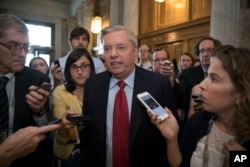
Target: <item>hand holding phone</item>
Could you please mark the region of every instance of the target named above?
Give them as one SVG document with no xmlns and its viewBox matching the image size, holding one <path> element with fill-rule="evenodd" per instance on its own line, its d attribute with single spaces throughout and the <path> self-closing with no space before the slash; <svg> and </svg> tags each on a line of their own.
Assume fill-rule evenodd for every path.
<svg viewBox="0 0 250 167">
<path fill-rule="evenodd" d="M 44 89 L 42 90 L 50 91 L 52 84 L 45 82 L 43 82 L 40 86 L 39 88 Z"/>
<path fill-rule="evenodd" d="M 160 119 L 162 121 L 169 117 L 169 116 L 159 103 L 147 92 L 143 92 L 139 94 L 138 93 L 137 97 L 146 108 L 150 110 L 151 113 L 155 115 L 155 114 L 158 115 L 158 119 Z"/>
<path fill-rule="evenodd" d="M 67 114 L 66 117 L 66 119 L 77 124 L 81 124 L 91 119 L 85 115 L 81 114 Z"/>
<path fill-rule="evenodd" d="M 200 98 L 201 95 L 199 94 L 193 94 L 191 95 L 193 100 L 194 100 L 195 103 L 202 103 L 202 102 Z"/>
<path fill-rule="evenodd" d="M 57 67 L 60 67 L 60 64 L 58 59 L 54 61 L 54 65 L 57 65 Z"/>
<path fill-rule="evenodd" d="M 171 65 L 171 62 L 169 60 L 165 60 L 164 63 L 164 65 L 169 66 Z"/>
</svg>

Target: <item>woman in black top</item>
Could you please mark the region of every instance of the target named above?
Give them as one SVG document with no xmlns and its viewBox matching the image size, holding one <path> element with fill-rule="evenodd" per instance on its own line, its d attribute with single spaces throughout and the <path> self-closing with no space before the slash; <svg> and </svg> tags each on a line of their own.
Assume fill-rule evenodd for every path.
<svg viewBox="0 0 250 167">
<path fill-rule="evenodd" d="M 211 63 L 208 72 L 208 76 L 200 83 L 202 106 L 205 111 L 198 112 L 191 116 L 185 125 L 179 147 L 177 143 L 178 125 L 175 119 L 172 115 L 170 110 L 166 109 L 170 116 L 167 120 L 161 122 L 157 120 L 157 116 L 153 116 L 149 113 L 152 120 L 161 131 L 168 142 L 168 159 L 172 166 L 229 166 L 229 157 L 230 151 L 245 151 L 250 149 L 250 128 L 249 124 L 250 120 L 250 77 L 249 73 L 250 69 L 248 62 L 250 62 L 250 50 L 249 50 L 228 45 L 218 47 L 214 50 L 211 56 Z"/>
</svg>

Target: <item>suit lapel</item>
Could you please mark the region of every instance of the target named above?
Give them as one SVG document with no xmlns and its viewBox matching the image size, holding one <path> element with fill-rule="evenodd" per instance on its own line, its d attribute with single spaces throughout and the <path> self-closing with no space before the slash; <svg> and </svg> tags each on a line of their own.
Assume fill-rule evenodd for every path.
<svg viewBox="0 0 250 167">
<path fill-rule="evenodd" d="M 27 108 L 26 103 L 27 105 L 25 96 L 27 89 L 27 81 L 25 81 L 25 79 L 23 71 L 22 72 L 16 73 L 15 76 L 15 94 L 14 98 L 15 102 L 14 113 L 14 120 L 13 124 L 14 126 L 13 128 L 14 130 L 21 125 L 19 125 L 23 120 L 23 119 L 26 115 L 25 111 L 26 112 L 27 111 L 26 108 L 26 106 Z"/>
<path fill-rule="evenodd" d="M 99 97 L 97 103 L 98 104 L 97 108 L 99 108 L 98 111 L 99 118 L 102 118 L 100 119 L 99 120 L 99 124 L 98 124 L 100 131 L 100 136 L 103 137 L 102 141 L 105 141 L 106 139 L 106 130 L 107 112 L 107 107 L 108 101 L 109 87 L 111 74 L 108 71 L 104 77 L 99 80 L 98 85 L 96 85 L 95 90 L 97 87 L 97 94 L 99 91 Z M 104 89 L 107 92 L 103 92 Z M 100 112 L 101 111 L 103 112 Z"/>
<path fill-rule="evenodd" d="M 133 92 L 132 103 L 131 113 L 130 124 L 130 152 L 136 135 L 138 131 L 140 125 L 143 118 L 144 112 L 139 106 L 141 106 L 137 104 L 140 103 L 138 99 L 137 98 L 137 94 L 142 92 L 146 90 L 147 84 L 149 82 L 146 76 L 143 72 L 142 70 L 137 67 L 136 66 L 135 75 L 134 88 Z"/>
</svg>

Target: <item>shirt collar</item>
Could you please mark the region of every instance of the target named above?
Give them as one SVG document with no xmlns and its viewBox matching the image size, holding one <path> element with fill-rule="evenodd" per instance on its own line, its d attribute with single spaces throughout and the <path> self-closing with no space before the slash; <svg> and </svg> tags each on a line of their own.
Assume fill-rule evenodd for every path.
<svg viewBox="0 0 250 167">
<path fill-rule="evenodd" d="M 0 75 L 1 76 L 5 76 L 10 80 L 14 75 L 14 73 L 10 72 L 7 73 L 3 75 Z"/>
<path fill-rule="evenodd" d="M 135 72 L 135 67 L 132 72 L 124 81 L 128 87 L 130 87 L 132 90 L 134 86 Z M 119 80 L 115 78 L 112 76 L 110 82 L 110 89 L 111 89 L 116 86 L 116 85 Z"/>
</svg>

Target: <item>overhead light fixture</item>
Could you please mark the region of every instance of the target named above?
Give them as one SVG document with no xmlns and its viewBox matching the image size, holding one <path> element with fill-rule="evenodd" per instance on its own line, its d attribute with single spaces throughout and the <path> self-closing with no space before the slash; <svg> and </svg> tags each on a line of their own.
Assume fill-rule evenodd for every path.
<svg viewBox="0 0 250 167">
<path fill-rule="evenodd" d="M 94 33 L 100 33 L 102 28 L 102 18 L 99 16 L 94 16 L 93 18 L 92 16 L 91 25 L 91 32 Z"/>
<path fill-rule="evenodd" d="M 93 16 L 91 22 L 91 32 L 97 34 L 101 32 L 102 26 L 102 18 L 100 12 L 101 11 L 100 8 L 99 1 L 95 1 L 93 11 Z"/>
<path fill-rule="evenodd" d="M 166 0 L 154 0 L 157 2 L 161 3 L 165 1 Z"/>
</svg>

